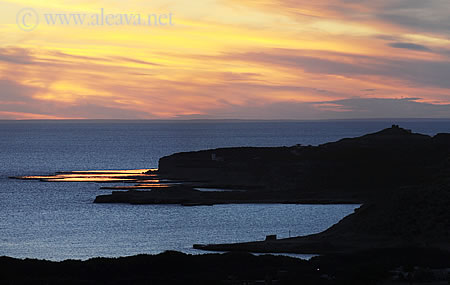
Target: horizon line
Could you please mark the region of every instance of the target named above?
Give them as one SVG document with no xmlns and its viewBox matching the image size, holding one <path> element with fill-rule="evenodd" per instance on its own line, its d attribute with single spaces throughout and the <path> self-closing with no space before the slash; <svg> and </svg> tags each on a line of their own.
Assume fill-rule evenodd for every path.
<svg viewBox="0 0 450 285">
<path fill-rule="evenodd" d="M 417 120 L 426 121 L 445 121 L 450 120 L 450 117 L 446 118 L 428 118 L 412 117 L 410 118 L 352 118 L 318 119 L 234 119 L 230 118 L 226 119 L 70 119 L 72 118 L 64 119 L 0 119 L 0 122 L 104 122 L 108 121 L 113 122 L 159 122 L 163 123 L 165 122 L 169 123 L 186 122 L 315 122 L 338 121 L 386 121 L 390 120 L 411 121 Z"/>
</svg>

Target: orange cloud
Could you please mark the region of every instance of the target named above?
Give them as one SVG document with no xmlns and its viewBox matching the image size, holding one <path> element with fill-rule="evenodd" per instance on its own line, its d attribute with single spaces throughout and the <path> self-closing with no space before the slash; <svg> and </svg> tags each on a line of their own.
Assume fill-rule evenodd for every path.
<svg viewBox="0 0 450 285">
<path fill-rule="evenodd" d="M 372 116 L 374 112 L 359 112 L 356 107 L 369 108 L 362 102 L 382 102 L 383 106 L 395 106 L 402 110 L 397 116 L 414 116 L 403 106 L 410 106 L 419 117 L 435 109 L 441 117 L 450 116 L 445 113 L 450 99 L 450 86 L 447 78 L 450 73 L 450 53 L 448 37 L 448 16 L 443 12 L 449 6 L 443 1 L 430 0 L 427 5 L 418 0 L 374 1 L 357 1 L 329 0 L 320 2 L 284 0 L 214 1 L 201 1 L 191 4 L 178 0 L 167 3 L 161 0 L 150 3 L 135 0 L 129 2 L 129 7 L 118 3 L 107 10 L 119 12 L 141 7 L 143 13 L 154 11 L 174 11 L 176 25 L 170 28 L 150 29 L 139 27 L 92 28 L 84 27 L 47 27 L 44 22 L 33 32 L 22 32 L 12 23 L 0 23 L 0 118 L 96 118 L 143 119 L 209 117 L 218 118 L 287 118 L 292 119 Z M 55 0 L 43 5 L 36 1 L 8 1 L 7 11 L 12 14 L 24 5 L 35 6 L 38 11 L 95 11 L 109 2 L 103 1 L 61 4 Z M 420 13 L 433 16 L 421 18 Z M 400 98 L 416 98 L 404 101 Z"/>
</svg>

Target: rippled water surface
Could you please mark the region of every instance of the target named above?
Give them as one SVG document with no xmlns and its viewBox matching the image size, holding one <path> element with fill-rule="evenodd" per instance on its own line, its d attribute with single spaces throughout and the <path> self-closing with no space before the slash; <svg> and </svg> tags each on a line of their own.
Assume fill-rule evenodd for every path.
<svg viewBox="0 0 450 285">
<path fill-rule="evenodd" d="M 167 250 L 177 250 L 193 253 L 192 244 L 246 241 L 264 239 L 265 235 L 274 234 L 284 237 L 314 233 L 325 229 L 353 211 L 356 205 L 220 205 L 209 207 L 188 207 L 165 205 L 150 205 L 92 204 L 96 195 L 108 193 L 108 190 L 100 190 L 101 183 L 49 183 L 8 179 L 12 176 L 50 174 L 59 171 L 114 169 L 132 169 L 155 168 L 160 157 L 175 152 L 234 146 L 288 146 L 296 144 L 314 145 L 376 131 L 389 126 L 397 121 L 275 122 L 182 122 L 175 123 L 155 122 L 96 121 L 92 122 L 16 122 L 0 121 L 0 255 L 58 260 L 71 258 L 82 259 L 98 256 L 121 256 L 142 253 L 157 253 Z M 450 121 L 403 121 L 398 124 L 414 131 L 430 134 L 441 132 L 450 132 Z"/>
</svg>

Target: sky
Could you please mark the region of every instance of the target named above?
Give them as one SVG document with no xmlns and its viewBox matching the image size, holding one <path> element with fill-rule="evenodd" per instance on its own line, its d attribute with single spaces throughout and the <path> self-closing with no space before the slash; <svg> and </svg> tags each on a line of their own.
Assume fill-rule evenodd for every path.
<svg viewBox="0 0 450 285">
<path fill-rule="evenodd" d="M 158 0 L 146 1 L 24 0 L 20 1 L 0 1 L 0 119 L 292 119 L 296 120 L 319 119 L 391 118 L 450 118 L 450 0 L 245 0 Z M 77 14 L 85 16 L 83 24 L 73 22 Z M 105 15 L 110 15 L 108 23 Z"/>
</svg>

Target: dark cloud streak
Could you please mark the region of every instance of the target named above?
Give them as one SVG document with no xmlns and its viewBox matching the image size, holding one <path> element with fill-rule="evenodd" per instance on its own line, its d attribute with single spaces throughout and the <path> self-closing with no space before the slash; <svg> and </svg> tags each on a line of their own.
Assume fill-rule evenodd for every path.
<svg viewBox="0 0 450 285">
<path fill-rule="evenodd" d="M 433 51 L 429 48 L 423 45 L 416 44 L 412 43 L 398 42 L 394 42 L 396 43 L 390 43 L 387 45 L 394 48 L 407 49 L 417 51 L 423 51 L 429 52 Z"/>
<path fill-rule="evenodd" d="M 309 73 L 343 75 L 350 77 L 357 77 L 363 75 L 373 75 L 393 79 L 408 81 L 413 85 L 424 85 L 446 89 L 450 89 L 450 82 L 449 78 L 450 70 L 450 61 L 439 61 L 416 59 L 402 59 L 384 58 L 373 56 L 366 56 L 325 52 L 312 55 L 303 55 L 294 50 L 288 50 L 276 49 L 259 52 L 255 52 L 228 54 L 222 55 L 223 59 L 235 60 L 265 64 L 276 65 L 282 67 L 302 70 Z M 338 56 L 342 58 L 341 60 L 327 59 L 327 56 Z"/>
</svg>

